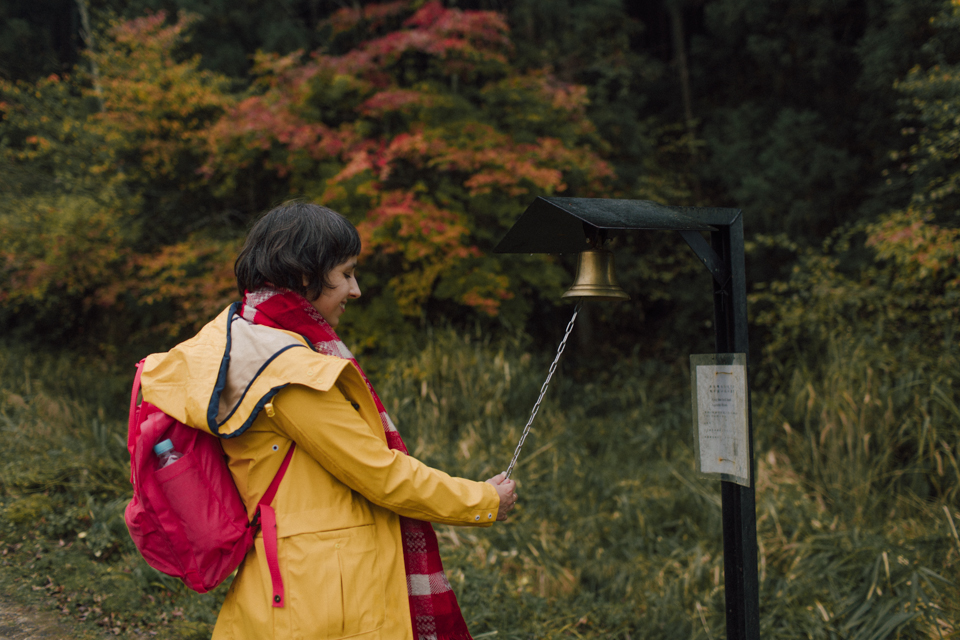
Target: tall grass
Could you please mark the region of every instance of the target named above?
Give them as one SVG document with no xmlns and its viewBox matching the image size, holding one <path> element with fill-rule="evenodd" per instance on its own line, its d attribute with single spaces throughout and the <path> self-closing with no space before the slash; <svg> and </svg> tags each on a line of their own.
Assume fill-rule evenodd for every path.
<svg viewBox="0 0 960 640">
<path fill-rule="evenodd" d="M 957 403 L 955 354 L 908 351 L 898 356 L 863 346 L 834 343 L 820 371 L 794 371 L 784 388 L 761 389 L 754 398 L 758 451 L 758 508 L 763 626 L 765 637 L 882 637 L 955 634 L 960 604 L 957 599 L 958 557 L 944 505 L 956 516 L 957 472 L 947 469 L 959 443 L 960 426 L 948 407 Z M 563 612 L 580 611 L 570 632 L 586 637 L 720 637 L 724 631 L 719 486 L 692 477 L 687 373 L 674 366 L 623 359 L 606 371 L 567 371 L 555 384 L 516 472 L 524 499 L 521 513 L 510 527 L 477 542 L 499 566 L 503 592 L 534 596 L 498 618 L 485 610 L 486 628 L 511 637 L 542 637 L 569 624 Z M 400 428 L 423 443 L 421 451 L 435 465 L 462 469 L 479 477 L 504 467 L 547 367 L 545 361 L 523 355 L 521 344 L 488 349 L 445 334 L 417 356 L 386 371 Z M 537 624 L 516 625 L 532 610 L 545 612 Z M 882 413 L 870 401 L 870 394 L 885 401 Z"/>
<path fill-rule="evenodd" d="M 508 523 L 482 530 L 438 527 L 446 566 L 474 636 L 490 638 L 722 638 L 725 634 L 721 515 L 718 483 L 693 476 L 688 377 L 682 366 L 624 358 L 601 370 L 579 370 L 571 360 L 560 368 L 515 471 L 522 502 Z M 758 466 L 757 504 L 762 627 L 765 638 L 870 638 L 959 637 L 960 545 L 949 524 L 957 519 L 958 396 L 956 355 L 889 354 L 880 349 L 836 343 L 816 371 L 800 370 L 779 376 L 780 386 L 754 390 Z M 8 572 L 18 576 L 23 589 L 37 588 L 70 614 L 121 633 L 154 632 L 160 637 L 207 637 L 224 589 L 200 597 L 142 564 L 127 540 L 119 512 L 129 492 L 120 421 L 129 374 L 81 373 L 69 358 L 28 358 L 8 349 L 0 353 L 0 443 L 7 454 L 1 466 L 0 546 Z M 373 381 L 414 455 L 451 473 L 482 480 L 506 467 L 549 363 L 520 340 L 492 343 L 447 331 L 435 331 L 404 357 L 367 362 Z"/>
<path fill-rule="evenodd" d="M 808 366 L 777 372 L 781 385 L 762 390 L 756 416 L 768 429 L 762 436 L 769 461 L 789 464 L 790 482 L 814 501 L 816 513 L 807 526 L 791 518 L 788 526 L 773 500 L 760 510 L 775 523 L 776 537 L 764 540 L 768 546 L 790 549 L 790 567 L 779 558 L 787 577 L 777 589 L 778 602 L 785 606 L 803 599 L 792 579 L 801 572 L 823 575 L 822 593 L 829 594 L 832 608 L 822 599 L 813 603 L 837 637 L 863 638 L 902 637 L 957 637 L 960 617 L 960 540 L 957 536 L 960 439 L 960 350 L 950 343 L 936 349 L 907 340 L 895 346 L 860 336 L 829 339 L 825 356 L 814 370 Z M 771 487 L 758 493 L 766 501 L 781 488 Z"/>
<path fill-rule="evenodd" d="M 795 454 L 797 463 L 825 498 L 855 508 L 858 513 L 886 506 L 892 495 L 909 495 L 956 504 L 960 487 L 960 468 L 958 464 L 960 437 L 960 350 L 950 345 L 934 354 L 913 344 L 900 344 L 896 349 L 861 338 L 857 340 L 830 340 L 828 355 L 817 372 L 805 367 L 793 370 L 777 394 L 768 396 L 763 407 L 769 420 L 781 425 L 777 440 Z"/>
</svg>

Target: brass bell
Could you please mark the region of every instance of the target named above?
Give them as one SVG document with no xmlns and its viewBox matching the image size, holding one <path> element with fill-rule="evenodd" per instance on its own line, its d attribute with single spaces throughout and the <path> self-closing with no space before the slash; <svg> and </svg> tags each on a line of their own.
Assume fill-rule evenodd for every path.
<svg viewBox="0 0 960 640">
<path fill-rule="evenodd" d="M 629 299 L 629 295 L 619 287 L 614 270 L 614 257 L 612 252 L 604 250 L 589 250 L 580 252 L 576 277 L 573 286 L 563 294 L 561 298 L 585 298 L 612 301 Z"/>
</svg>

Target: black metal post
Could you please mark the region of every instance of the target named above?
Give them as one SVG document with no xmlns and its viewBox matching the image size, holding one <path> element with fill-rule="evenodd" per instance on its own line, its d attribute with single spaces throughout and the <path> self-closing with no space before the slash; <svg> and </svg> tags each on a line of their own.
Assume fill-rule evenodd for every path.
<svg viewBox="0 0 960 640">
<path fill-rule="evenodd" d="M 759 605 L 757 559 L 754 446 L 748 372 L 747 407 L 747 419 L 749 452 L 750 486 L 746 487 L 731 482 L 721 481 L 724 555 L 726 623 L 728 640 L 759 640 Z M 717 225 L 718 230 L 711 233 L 712 248 L 730 268 L 730 278 L 722 285 L 714 280 L 714 298 L 716 346 L 717 353 L 745 353 L 749 358 L 743 228 L 741 215 L 737 215 L 728 225 Z"/>
<path fill-rule="evenodd" d="M 713 277 L 717 353 L 743 353 L 749 356 L 748 339 L 743 225 L 740 211 L 732 208 L 670 207 L 647 201 L 606 199 L 539 197 L 527 209 L 494 250 L 499 253 L 575 253 L 584 250 L 584 240 L 599 232 L 633 229 L 678 231 Z M 754 449 L 748 373 L 747 406 L 750 487 L 721 480 L 727 632 L 727 640 L 759 640 L 759 598 L 758 587 Z M 707 243 L 700 232 L 710 230 L 711 242 Z"/>
</svg>

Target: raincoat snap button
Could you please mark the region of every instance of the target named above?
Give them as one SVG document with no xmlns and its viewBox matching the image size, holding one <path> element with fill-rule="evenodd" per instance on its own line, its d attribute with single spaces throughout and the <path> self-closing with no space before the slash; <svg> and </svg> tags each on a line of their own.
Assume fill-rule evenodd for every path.
<svg viewBox="0 0 960 640">
<path fill-rule="evenodd" d="M 274 451 L 278 451 L 279 447 L 277 444 L 273 444 L 275 445 L 272 445 L 272 450 Z"/>
<path fill-rule="evenodd" d="M 275 596 L 274 597 L 274 601 L 278 603 L 281 601 L 281 596 L 277 595 Z"/>
</svg>

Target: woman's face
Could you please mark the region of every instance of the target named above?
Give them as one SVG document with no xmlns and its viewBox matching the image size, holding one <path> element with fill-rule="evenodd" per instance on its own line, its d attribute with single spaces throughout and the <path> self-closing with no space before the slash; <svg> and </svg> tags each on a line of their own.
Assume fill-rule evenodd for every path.
<svg viewBox="0 0 960 640">
<path fill-rule="evenodd" d="M 311 303 L 332 328 L 336 328 L 339 322 L 340 316 L 344 313 L 347 300 L 360 298 L 361 294 L 356 277 L 357 256 L 354 256 L 334 267 L 326 276 L 326 280 L 333 288 L 324 287 L 321 295 Z"/>
</svg>

